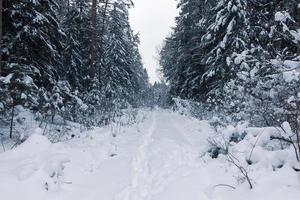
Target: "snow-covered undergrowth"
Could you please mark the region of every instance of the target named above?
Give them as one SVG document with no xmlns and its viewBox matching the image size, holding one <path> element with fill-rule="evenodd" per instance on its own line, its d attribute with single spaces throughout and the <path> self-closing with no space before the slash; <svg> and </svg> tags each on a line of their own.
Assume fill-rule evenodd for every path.
<svg viewBox="0 0 300 200">
<path fill-rule="evenodd" d="M 21 106 L 17 106 L 15 109 L 15 113 L 12 128 L 12 138 L 10 138 L 11 126 L 11 116 L 7 116 L 7 120 L 0 120 L 0 153 L 10 149 L 12 149 L 24 141 L 33 134 L 40 134 L 46 136 L 51 142 L 55 143 L 60 142 L 67 141 L 74 138 L 82 137 L 87 130 L 93 129 L 93 126 L 86 126 L 86 125 L 66 120 L 62 117 L 60 115 L 56 115 L 52 118 L 51 116 L 46 117 L 39 114 L 40 113 L 35 113 Z M 108 125 L 101 125 L 104 126 L 108 126 L 111 130 L 112 134 L 117 134 L 123 126 L 126 126 L 138 123 L 143 120 L 143 109 L 137 109 L 129 108 L 119 111 L 115 116 L 111 116 L 107 121 Z M 97 117 L 101 119 L 101 116 Z"/>
<path fill-rule="evenodd" d="M 207 139 L 210 145 L 209 154 L 204 155 L 204 160 L 212 167 L 213 163 L 220 168 L 208 168 L 213 169 L 212 174 L 215 173 L 215 177 L 219 179 L 220 184 L 217 184 L 213 189 L 220 191 L 219 195 L 223 197 L 228 195 L 235 199 L 291 199 L 289 200 L 297 199 L 300 191 L 300 176 L 299 172 L 300 166 L 296 159 L 294 150 L 292 145 L 272 139 L 283 134 L 279 128 L 271 127 L 265 127 L 261 128 L 253 127 L 248 127 L 247 124 L 240 124 L 236 126 L 229 125 L 229 126 L 217 129 L 215 133 Z M 225 176 L 230 175 L 234 178 L 227 182 L 219 178 L 223 173 Z M 231 192 L 227 191 L 229 187 L 233 190 Z M 252 187 L 252 190 L 248 190 Z"/>
<path fill-rule="evenodd" d="M 181 115 L 167 110 L 142 111 L 136 119 L 136 123 L 127 126 L 119 125 L 103 127 L 84 132 L 80 138 L 76 137 L 71 140 L 59 143 L 52 143 L 38 132 L 30 136 L 23 144 L 12 150 L 0 154 L 0 189 L 1 199 L 18 200 L 45 200 L 49 199 L 66 200 L 207 200 L 255 200 L 278 199 L 295 200 L 299 198 L 300 192 L 299 172 L 294 171 L 298 165 L 292 148 L 271 138 L 278 133 L 278 129 L 272 127 L 266 128 L 253 128 L 243 124 L 218 128 L 212 127 L 206 119 L 201 121 L 185 115 Z M 245 169 L 253 186 L 251 190 L 239 167 Z M 229 155 L 235 162 L 231 162 Z"/>
<path fill-rule="evenodd" d="M 3 118 L 0 124 L 0 152 L 2 152 L 13 148 L 24 141 L 33 134 L 38 133 L 44 135 L 52 142 L 65 141 L 79 135 L 83 131 L 87 129 L 80 124 L 65 120 L 61 116 L 57 115 L 52 119 L 52 117 L 44 117 L 38 113 L 34 113 L 31 111 L 21 106 L 16 106 L 13 121 L 11 121 L 11 116 L 6 117 L 4 121 Z M 9 137 L 12 130 L 12 138 Z"/>
</svg>

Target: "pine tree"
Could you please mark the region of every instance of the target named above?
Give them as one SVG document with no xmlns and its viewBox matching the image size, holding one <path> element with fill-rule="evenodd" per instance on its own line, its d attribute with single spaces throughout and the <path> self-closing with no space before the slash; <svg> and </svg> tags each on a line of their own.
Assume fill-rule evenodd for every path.
<svg viewBox="0 0 300 200">
<path fill-rule="evenodd" d="M 207 20 L 209 24 L 208 29 L 201 42 L 203 53 L 205 56 L 202 62 L 205 66 L 205 72 L 202 77 L 201 84 L 206 87 L 206 92 L 213 95 L 218 95 L 221 93 L 226 82 L 230 81 L 235 75 L 235 64 L 239 65 L 242 63 L 234 63 L 234 60 L 239 61 L 235 58 L 244 51 L 247 50 L 248 38 L 247 31 L 248 25 L 246 7 L 247 5 L 245 0 L 222 0 L 212 7 L 212 12 L 213 16 L 208 16 L 211 20 Z"/>
<path fill-rule="evenodd" d="M 130 28 L 128 20 L 128 15 L 127 6 L 123 1 L 119 1 L 114 3 L 113 9 L 110 13 L 110 19 L 108 29 L 107 45 L 106 47 L 105 62 L 103 71 L 105 79 L 102 84 L 107 97 L 107 101 L 111 101 L 120 102 L 118 106 L 123 107 L 132 102 L 133 94 L 133 86 L 131 81 L 131 77 L 134 73 L 131 67 L 132 62 L 129 47 L 131 41 L 127 33 Z"/>
<path fill-rule="evenodd" d="M 162 67 L 161 71 L 166 79 L 166 81 L 170 83 L 170 92 L 171 96 L 176 97 L 180 96 L 179 95 L 179 86 L 180 88 L 179 81 L 179 77 L 181 73 L 179 70 L 179 66 L 177 64 L 177 60 L 173 58 L 178 58 L 179 54 L 179 48 L 180 48 L 179 44 L 176 39 L 174 32 L 172 35 L 165 39 L 165 41 L 163 47 L 160 52 L 160 64 Z"/>
<path fill-rule="evenodd" d="M 0 47 L 2 46 L 2 17 L 3 13 L 2 15 L 3 11 L 3 0 L 0 0 Z M 0 76 L 1 76 L 2 66 L 2 51 L 0 50 Z M 3 48 L 0 48 L 1 49 Z"/>
<path fill-rule="evenodd" d="M 139 52 L 138 46 L 140 42 L 139 40 L 139 36 L 138 35 L 133 33 L 134 32 L 130 29 L 129 28 L 128 35 L 129 39 L 130 42 L 128 46 L 128 54 L 130 62 L 131 70 L 134 73 L 130 76 L 130 80 L 132 84 L 133 96 L 135 98 L 132 98 L 131 106 L 135 107 L 139 107 L 144 105 L 147 94 L 149 87 L 149 80 L 147 72 L 143 65 L 142 60 L 142 58 Z"/>
<path fill-rule="evenodd" d="M 223 104 L 223 110 L 228 111 L 231 116 L 235 116 L 237 120 L 246 119 L 257 125 L 267 125 L 262 123 L 263 121 L 269 125 L 274 125 L 279 126 L 278 122 L 289 121 L 289 111 L 284 111 L 289 99 L 298 92 L 299 74 L 292 68 L 291 63 L 295 66 L 299 59 L 299 54 L 296 47 L 300 45 L 297 39 L 297 23 L 293 17 L 294 10 L 295 2 L 286 2 L 282 1 L 274 2 L 253 1 L 248 6 L 250 30 L 248 35 L 251 43 L 250 49 L 244 52 L 238 59 L 247 67 L 235 69 L 237 76 L 225 85 Z M 285 78 L 292 75 L 292 80 Z"/>
<path fill-rule="evenodd" d="M 165 82 L 155 82 L 152 87 L 153 93 L 153 104 L 162 108 L 167 108 L 168 106 L 169 97 L 168 92 L 169 88 L 166 84 Z"/>
<path fill-rule="evenodd" d="M 177 36 L 178 41 L 181 47 L 180 50 L 180 55 L 177 60 L 177 63 L 181 69 L 184 78 L 180 79 L 184 82 L 180 83 L 181 91 L 183 97 L 191 99 L 199 99 L 201 95 L 200 81 L 202 76 L 204 72 L 204 68 L 200 61 L 203 56 L 201 51 L 199 48 L 201 40 L 201 36 L 205 33 L 204 26 L 204 1 L 194 0 L 182 0 L 178 5 L 181 9 L 180 15 L 177 19 L 177 29 L 175 29 L 175 33 Z"/>
<path fill-rule="evenodd" d="M 7 83 L 10 90 L 14 105 L 24 105 L 34 109 L 38 109 L 36 102 L 39 102 L 38 95 L 38 90 L 51 91 L 56 85 L 59 77 L 58 72 L 62 70 L 61 53 L 63 49 L 63 45 L 62 41 L 65 36 L 60 29 L 55 10 L 56 3 L 52 0 L 46 1 L 36 0 L 38 1 L 4 1 L 4 18 L 3 27 L 4 31 L 3 40 L 3 71 L 2 76 L 11 76 L 10 81 Z M 17 99 L 25 99 L 22 103 Z M 23 93 L 18 91 L 24 91 Z"/>
<path fill-rule="evenodd" d="M 4 2 L 3 25 L 3 36 L 1 46 L 1 55 L 3 55 L 3 69 L 0 75 L 1 93 L 0 102 L 0 114 L 7 117 L 11 113 L 12 122 L 16 106 L 20 105 L 40 114 L 49 121 L 55 122 L 55 116 L 61 116 L 65 119 L 85 124 L 90 126 L 110 122 L 106 118 L 106 108 L 111 112 L 118 111 L 129 106 L 142 106 L 148 86 L 148 76 L 142 64 L 141 57 L 138 50 L 138 36 L 134 34 L 129 24 L 128 11 L 132 1 L 112 1 L 106 0 L 102 2 L 91 4 L 91 0 L 58 1 L 54 0 L 16 1 L 12 0 Z"/>
<path fill-rule="evenodd" d="M 91 23 L 91 11 L 90 0 L 78 0 L 70 2 L 68 9 L 62 11 L 62 24 L 64 31 L 67 36 L 66 46 L 63 52 L 63 57 L 64 69 L 60 74 L 62 79 L 69 83 L 70 89 L 68 97 L 69 101 L 67 105 L 66 114 L 67 118 L 88 125 L 93 124 L 87 118 L 95 113 L 95 105 L 90 104 L 96 101 L 97 102 L 98 97 L 94 95 L 97 90 L 99 93 L 99 87 L 98 74 L 94 72 L 91 74 L 91 36 L 92 32 Z M 92 97 L 96 97 L 93 101 Z"/>
<path fill-rule="evenodd" d="M 72 88 L 82 89 L 81 81 L 85 72 L 84 71 L 83 58 L 84 54 L 83 47 L 83 41 L 81 37 L 80 38 L 83 25 L 87 23 L 87 15 L 84 19 L 83 15 L 88 13 L 81 14 L 76 4 L 72 4 L 68 10 L 63 18 L 62 26 L 67 37 L 66 45 L 63 54 L 63 60 L 64 70 L 60 76 L 63 77 L 71 84 Z"/>
<path fill-rule="evenodd" d="M 262 108 L 264 120 L 270 125 L 279 125 L 277 122 L 290 121 L 291 117 L 291 110 L 288 109 L 289 99 L 297 97 L 297 93 L 299 93 L 299 74 L 295 68 L 300 67 L 300 37 L 299 26 L 300 28 L 299 11 L 296 10 L 298 3 L 297 1 L 276 1 L 269 3 L 263 1 L 259 1 L 251 5 L 255 10 L 259 11 L 257 15 L 252 15 L 253 17 L 252 23 L 257 25 L 255 26 L 260 28 L 260 35 L 263 37 L 257 37 L 258 42 L 264 50 L 265 58 L 265 64 L 257 71 L 256 75 L 259 79 L 256 84 L 253 90 L 254 95 L 256 98 L 254 108 Z M 258 24 L 254 21 L 260 19 Z"/>
<path fill-rule="evenodd" d="M 171 93 L 175 96 L 179 96 L 182 98 L 198 99 L 200 95 L 200 80 L 203 73 L 203 68 L 199 61 L 201 57 L 201 53 L 199 50 L 200 40 L 204 30 L 203 23 L 203 5 L 204 1 L 188 0 L 181 0 L 178 5 L 180 9 L 180 15 L 176 19 L 176 26 L 171 36 L 166 39 L 165 44 L 161 51 L 161 55 L 160 63 L 163 67 L 163 71 L 168 80 L 172 82 L 171 87 Z"/>
</svg>

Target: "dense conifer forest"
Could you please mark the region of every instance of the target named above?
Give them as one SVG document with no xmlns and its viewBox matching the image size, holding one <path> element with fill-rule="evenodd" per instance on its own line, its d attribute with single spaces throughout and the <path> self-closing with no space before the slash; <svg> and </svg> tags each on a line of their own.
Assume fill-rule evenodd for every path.
<svg viewBox="0 0 300 200">
<path fill-rule="evenodd" d="M 300 84 L 299 80 L 300 66 L 300 5 L 298 0 L 283 1 L 279 0 L 268 1 L 264 0 L 181 0 L 178 5 L 180 9 L 180 14 L 176 19 L 176 24 L 170 36 L 166 38 L 164 45 L 160 53 L 162 69 L 164 75 L 171 88 L 170 92 L 171 96 L 203 103 L 212 111 L 221 112 L 235 120 L 249 120 L 255 125 L 277 125 L 283 121 L 295 119 L 295 112 L 298 112 L 300 104 Z"/>
<path fill-rule="evenodd" d="M 156 58 L 159 66 L 146 66 L 144 53 L 153 51 L 146 48 L 145 37 L 137 31 L 130 12 L 135 6 L 135 2 L 144 3 L 148 0 L 0 0 L 0 199 L 8 200 L 201 200 L 297 200 L 300 196 L 300 0 L 176 0 L 178 13 L 168 35 L 162 37 L 158 55 L 153 55 L 153 62 Z M 139 12 L 139 17 L 155 18 L 155 25 L 142 24 L 155 38 L 162 33 L 161 26 L 166 20 L 155 12 L 160 9 L 171 15 L 165 2 L 174 0 L 151 0 L 154 6 L 143 13 Z M 151 83 L 153 68 L 159 68 L 160 81 Z"/>
<path fill-rule="evenodd" d="M 63 1 L 59 0 L 10 0 L 3 2 L 3 18 L 1 50 L 2 60 L 0 84 L 1 86 L 0 103 L 1 123 L 8 123 L 13 116 L 18 114 L 15 108 L 21 106 L 34 112 L 42 118 L 53 120 L 57 114 L 67 120 L 92 125 L 98 125 L 105 124 L 112 112 L 129 107 L 138 107 L 143 105 L 145 94 L 149 86 L 147 73 L 143 66 L 138 48 L 139 38 L 131 29 L 128 17 L 128 9 L 132 6 L 132 2 L 119 0 L 115 1 L 104 0 L 96 3 L 86 0 Z"/>
</svg>

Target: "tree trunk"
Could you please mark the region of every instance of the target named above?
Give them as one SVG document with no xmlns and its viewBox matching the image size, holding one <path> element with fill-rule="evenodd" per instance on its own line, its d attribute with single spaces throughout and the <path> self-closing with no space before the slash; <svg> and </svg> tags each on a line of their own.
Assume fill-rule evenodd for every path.
<svg viewBox="0 0 300 200">
<path fill-rule="evenodd" d="M 10 132 L 10 133 L 9 137 L 12 138 L 13 133 L 14 119 L 15 109 L 15 105 L 13 104 L 12 108 L 11 117 Z"/>
<path fill-rule="evenodd" d="M 3 0 L 0 0 L 0 48 L 2 44 L 2 16 L 3 4 Z M 1 77 L 2 69 L 2 54 L 0 51 L 0 75 Z"/>
<path fill-rule="evenodd" d="M 97 36 L 97 32 L 96 34 L 97 28 L 97 0 L 92 0 L 92 26 L 91 43 L 91 75 L 95 74 L 94 73 L 94 68 L 95 62 L 96 52 L 97 40 L 96 42 Z"/>
<path fill-rule="evenodd" d="M 100 51 L 102 55 L 103 49 L 103 40 L 105 32 L 106 17 L 107 17 L 106 13 L 108 8 L 109 0 L 105 0 L 105 2 L 102 18 L 102 25 L 100 39 Z"/>
<path fill-rule="evenodd" d="M 104 53 L 104 41 L 105 29 L 107 14 L 106 15 L 109 3 L 110 0 L 104 0 L 105 6 L 104 4 L 104 9 L 102 15 L 102 25 L 100 34 L 99 49 L 99 53 L 101 57 Z M 101 71 L 101 67 L 99 67 L 98 70 L 98 78 L 100 82 L 101 75 L 100 77 Z"/>
</svg>

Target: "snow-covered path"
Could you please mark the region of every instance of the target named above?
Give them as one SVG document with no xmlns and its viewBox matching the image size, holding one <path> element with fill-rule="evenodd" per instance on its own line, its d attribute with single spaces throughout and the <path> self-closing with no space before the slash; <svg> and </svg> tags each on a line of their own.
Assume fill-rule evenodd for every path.
<svg viewBox="0 0 300 200">
<path fill-rule="evenodd" d="M 205 158 L 200 155 L 207 150 L 207 137 L 213 134 L 214 130 L 207 121 L 200 121 L 165 110 L 145 111 L 138 123 L 120 128 L 114 128 L 110 127 L 100 128 L 84 133 L 82 137 L 65 143 L 52 144 L 43 136 L 36 134 L 31 136 L 24 144 L 13 150 L 0 154 L 0 199 L 9 200 L 137 200 L 248 200 L 265 200 L 265 188 L 273 199 L 279 199 L 284 197 L 289 200 L 293 200 L 300 193 L 296 177 L 290 168 L 284 168 L 280 174 L 273 174 L 272 170 L 265 169 L 257 173 L 256 177 L 265 184 L 251 192 L 245 183 L 235 191 L 228 187 L 214 187 L 219 184 L 236 185 L 236 169 L 228 164 L 226 160 Z M 276 186 L 271 184 L 272 180 L 279 182 L 275 194 L 272 188 Z M 293 177 L 282 183 L 282 178 L 287 176 Z M 117 136 L 113 138 L 112 129 Z M 262 171 L 266 176 L 261 176 Z"/>
<path fill-rule="evenodd" d="M 177 123 L 187 123 L 175 117 L 166 112 L 153 112 L 151 118 L 150 126 L 147 132 L 144 136 L 136 154 L 133 159 L 132 166 L 132 179 L 130 185 L 128 186 L 116 196 L 116 200 L 145 200 L 174 199 L 172 200 L 181 199 L 207 199 L 205 194 L 201 191 L 201 185 L 193 186 L 194 180 L 198 178 L 209 182 L 209 180 L 206 176 L 207 173 L 203 172 L 201 166 L 197 161 L 199 158 L 199 149 L 193 148 L 193 144 L 189 142 L 190 138 L 185 134 L 186 132 L 178 128 Z"/>
<path fill-rule="evenodd" d="M 32 200 L 36 199 L 87 200 L 164 200 L 168 199 L 177 200 L 208 199 L 202 190 L 210 183 L 206 173 L 201 167 L 199 153 L 204 143 L 203 134 L 208 134 L 210 129 L 208 124 L 204 122 L 199 126 L 199 122 L 167 111 L 160 110 L 158 111 L 146 112 L 145 120 L 139 124 L 123 128 L 114 138 L 108 129 L 97 129 L 87 133 L 85 138 L 80 138 L 67 143 L 51 144 L 42 136 L 37 135 L 33 136 L 22 146 L 10 152 L 6 152 L 0 156 L 0 193 L 9 195 L 11 199 L 24 199 Z M 190 183 L 200 182 L 196 179 L 207 184 L 194 185 Z M 10 185 L 18 187 L 18 193 L 13 192 L 17 189 Z M 197 129 L 203 126 L 203 130 Z"/>
</svg>

